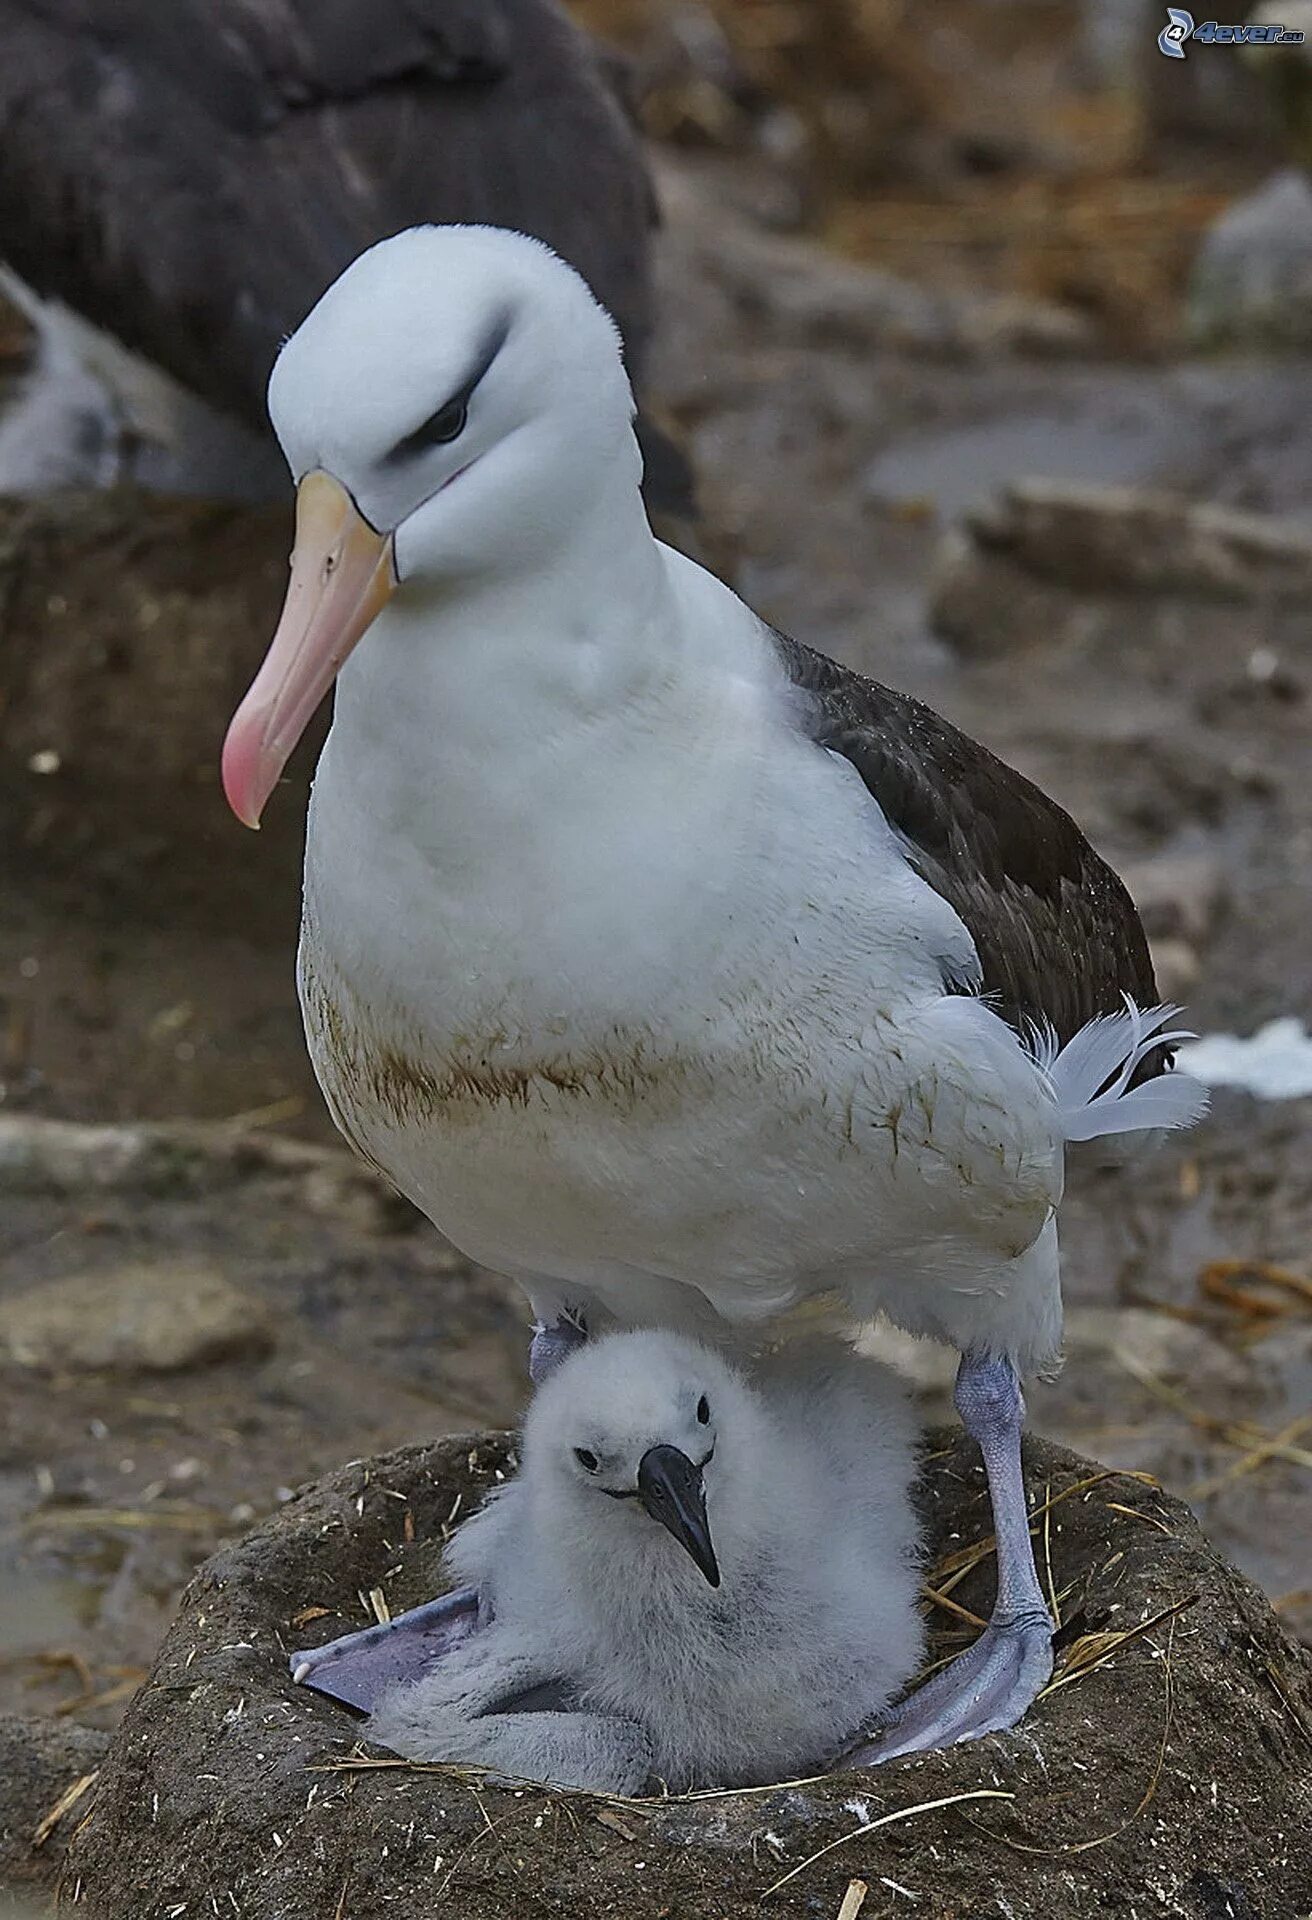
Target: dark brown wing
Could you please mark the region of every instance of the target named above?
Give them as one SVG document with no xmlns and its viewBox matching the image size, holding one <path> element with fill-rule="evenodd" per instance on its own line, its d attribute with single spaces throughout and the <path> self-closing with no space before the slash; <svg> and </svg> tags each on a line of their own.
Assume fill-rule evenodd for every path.
<svg viewBox="0 0 1312 1920">
<path fill-rule="evenodd" d="M 1066 812 L 1029 781 L 923 704 L 846 668 L 784 635 L 775 635 L 789 677 L 805 694 L 815 741 L 851 761 L 892 826 L 906 839 L 915 870 L 955 909 L 974 939 L 983 970 L 983 988 L 1012 1025 L 1048 1021 L 1063 1042 L 1095 1015 L 1121 1010 L 1125 993 L 1146 1009 L 1157 1001 L 1154 973 L 1140 919 L 1122 882 L 1094 850 Z"/>
<path fill-rule="evenodd" d="M 278 346 L 335 277 L 364 246 L 414 223 L 458 221 L 508 225 L 542 238 L 581 271 L 622 328 L 632 364 L 649 328 L 648 239 L 655 206 L 641 147 L 586 37 L 552 0 L 0 0 L 0 256 L 41 294 L 58 297 L 218 407 L 264 426 L 264 386 Z"/>
</svg>

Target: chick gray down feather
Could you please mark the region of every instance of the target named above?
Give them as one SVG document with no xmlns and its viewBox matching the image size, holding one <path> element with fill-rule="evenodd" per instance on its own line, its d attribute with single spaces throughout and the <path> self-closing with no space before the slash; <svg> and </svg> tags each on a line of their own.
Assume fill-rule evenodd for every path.
<svg viewBox="0 0 1312 1920">
<path fill-rule="evenodd" d="M 418 1680 L 384 1695 L 366 1728 L 370 1737 L 408 1757 L 486 1765 L 508 1775 L 601 1791 L 637 1793 L 656 1780 L 673 1790 L 766 1782 L 822 1768 L 892 1700 L 917 1670 L 925 1640 L 917 1603 L 919 1542 L 911 1495 L 917 1437 L 907 1396 L 898 1378 L 834 1339 L 801 1339 L 758 1361 L 734 1361 L 682 1334 L 620 1331 L 588 1343 L 563 1362 L 538 1390 L 524 1425 L 521 1471 L 457 1532 L 444 1558 L 453 1579 L 478 1588 L 492 1621 Z M 717 1587 L 637 1497 L 639 1464 L 656 1446 L 704 1463 L 705 1512 L 721 1578 Z"/>
</svg>

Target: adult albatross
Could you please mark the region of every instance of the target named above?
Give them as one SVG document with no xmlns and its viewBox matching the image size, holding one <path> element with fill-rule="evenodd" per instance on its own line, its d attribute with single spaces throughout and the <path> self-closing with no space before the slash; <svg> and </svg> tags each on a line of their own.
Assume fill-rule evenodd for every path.
<svg viewBox="0 0 1312 1920">
<path fill-rule="evenodd" d="M 0 482 L 18 491 L 126 475 L 153 484 L 258 497 L 281 490 L 282 464 L 269 439 L 263 396 L 278 347 L 326 287 L 367 245 L 420 221 L 486 221 L 536 234 L 575 266 L 621 325 L 631 374 L 638 374 L 651 321 L 648 246 L 656 205 L 641 145 L 593 42 L 550 0 L 148 0 L 0 0 L 0 257 L 19 278 L 18 298 L 38 325 L 39 361 L 28 412 L 0 435 Z"/>
<path fill-rule="evenodd" d="M 254 826 L 307 719 L 335 679 L 337 706 L 310 802 L 299 981 L 309 1046 L 327 1101 L 344 1133 L 470 1257 L 521 1280 L 539 1321 L 538 1370 L 570 1324 L 647 1323 L 768 1335 L 818 1297 L 854 1322 L 879 1314 L 960 1350 L 957 1406 L 984 1453 L 998 1536 L 998 1606 L 978 1643 L 903 1709 L 879 1756 L 1012 1725 L 1051 1671 L 1050 1622 L 1034 1569 L 1021 1474 L 1021 1374 L 1055 1358 L 1061 1321 L 1056 1224 L 1067 1140 L 1188 1123 L 1203 1105 L 1198 1086 L 1174 1072 L 1142 929 L 1124 888 L 1055 803 L 929 710 L 776 634 L 714 577 L 653 538 L 641 502 L 631 398 L 612 323 L 576 275 L 537 242 L 498 230 L 430 227 L 384 241 L 342 275 L 282 351 L 270 383 L 270 413 L 299 490 L 288 602 L 266 660 L 228 731 L 222 770 L 233 811 Z M 421 1661 L 475 1619 L 476 1596 L 455 1595 L 401 1628 L 303 1661 L 315 1683 L 358 1702 L 372 1691 L 361 1665 Z"/>
</svg>

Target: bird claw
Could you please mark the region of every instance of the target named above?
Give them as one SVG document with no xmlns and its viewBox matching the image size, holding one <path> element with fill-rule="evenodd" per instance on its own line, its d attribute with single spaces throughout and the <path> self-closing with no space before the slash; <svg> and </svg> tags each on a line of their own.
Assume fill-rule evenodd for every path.
<svg viewBox="0 0 1312 1920">
<path fill-rule="evenodd" d="M 395 1686 L 412 1684 L 484 1623 L 477 1593 L 471 1588 L 461 1588 L 370 1628 L 347 1634 L 316 1648 L 293 1653 L 289 1662 L 294 1682 L 363 1712 L 371 1712 L 381 1696 Z"/>
<path fill-rule="evenodd" d="M 937 1749 L 1011 1728 L 1019 1722 L 1049 1678 L 1052 1668 L 1052 1623 L 1045 1613 L 1027 1612 L 991 1622 L 977 1641 L 894 1710 L 883 1733 L 843 1757 L 841 1768 L 876 1766 L 910 1753 Z"/>
</svg>

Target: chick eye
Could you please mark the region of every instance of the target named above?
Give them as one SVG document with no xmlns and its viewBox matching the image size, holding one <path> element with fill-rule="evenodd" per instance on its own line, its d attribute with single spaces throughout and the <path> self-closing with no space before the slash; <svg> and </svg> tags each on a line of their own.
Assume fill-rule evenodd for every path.
<svg viewBox="0 0 1312 1920">
<path fill-rule="evenodd" d="M 421 447 L 447 444 L 459 437 L 467 423 L 468 409 L 466 400 L 461 398 L 449 401 L 436 411 L 410 438 L 410 444 L 417 449 Z"/>
<path fill-rule="evenodd" d="M 709 1423 L 710 1415 L 710 1409 L 707 1396 L 703 1394 L 699 1399 L 696 1410 L 696 1418 L 700 1424 L 705 1425 Z"/>
<path fill-rule="evenodd" d="M 591 1450 L 581 1447 L 574 1448 L 575 1458 L 583 1469 L 590 1473 L 594 1473 L 598 1470 L 599 1462 L 597 1456 Z"/>
</svg>

